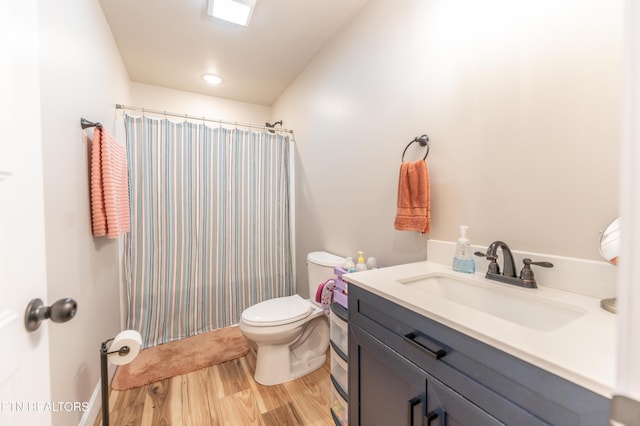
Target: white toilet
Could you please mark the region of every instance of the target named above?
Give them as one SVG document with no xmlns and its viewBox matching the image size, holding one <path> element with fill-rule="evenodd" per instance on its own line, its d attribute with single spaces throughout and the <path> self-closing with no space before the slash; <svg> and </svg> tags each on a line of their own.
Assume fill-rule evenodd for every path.
<svg viewBox="0 0 640 426">
<path fill-rule="evenodd" d="M 318 285 L 333 277 L 333 268 L 344 264 L 344 258 L 325 252 L 312 252 L 307 255 L 309 295 L 312 299 L 304 299 L 297 294 L 263 301 L 244 310 L 241 316 L 239 327 L 247 339 L 255 343 L 257 350 L 255 380 L 262 385 L 273 385 L 290 381 L 310 373 L 322 366 L 325 362 L 330 336 L 328 321 L 321 307 L 314 300 Z"/>
</svg>

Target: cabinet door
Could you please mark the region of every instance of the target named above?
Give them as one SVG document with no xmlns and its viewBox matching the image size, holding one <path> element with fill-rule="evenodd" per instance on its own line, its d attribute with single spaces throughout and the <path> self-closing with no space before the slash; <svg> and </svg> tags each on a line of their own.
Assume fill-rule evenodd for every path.
<svg viewBox="0 0 640 426">
<path fill-rule="evenodd" d="M 426 384 L 426 373 L 360 328 L 356 327 L 350 327 L 350 345 L 354 345 L 356 351 L 350 351 L 350 359 L 349 370 L 350 377 L 349 387 L 356 392 L 350 392 L 350 424 L 371 426 L 406 425 L 422 425 L 425 412 Z"/>
<path fill-rule="evenodd" d="M 424 423 L 425 426 L 488 426 L 505 425 L 438 380 L 427 374 L 427 411 Z"/>
</svg>

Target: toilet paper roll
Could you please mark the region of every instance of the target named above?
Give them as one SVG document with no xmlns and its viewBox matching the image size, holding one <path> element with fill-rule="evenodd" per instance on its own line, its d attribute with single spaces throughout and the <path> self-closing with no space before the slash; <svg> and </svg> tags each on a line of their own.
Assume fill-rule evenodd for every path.
<svg viewBox="0 0 640 426">
<path fill-rule="evenodd" d="M 109 352 L 108 359 L 110 362 L 116 365 L 122 365 L 127 364 L 135 359 L 139 352 L 141 344 L 141 336 L 136 330 L 125 330 L 116 335 L 108 351 Z M 119 354 L 119 350 L 126 347 L 130 348 L 125 352 Z"/>
</svg>

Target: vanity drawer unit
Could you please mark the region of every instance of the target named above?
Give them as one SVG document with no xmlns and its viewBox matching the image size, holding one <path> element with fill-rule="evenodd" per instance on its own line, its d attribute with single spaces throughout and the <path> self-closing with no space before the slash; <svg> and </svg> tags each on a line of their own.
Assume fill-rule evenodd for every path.
<svg viewBox="0 0 640 426">
<path fill-rule="evenodd" d="M 395 424 L 424 425 L 560 425 L 608 425 L 610 400 L 602 396 L 419 314 L 352 284 L 349 289 L 349 356 L 350 424 L 369 426 Z"/>
<path fill-rule="evenodd" d="M 347 351 L 348 353 L 348 312 L 345 307 L 337 303 L 331 304 L 330 325 L 330 344 L 331 380 L 332 384 L 331 399 L 331 410 L 332 416 L 337 426 L 348 425 L 348 384 L 349 376 Z"/>
</svg>

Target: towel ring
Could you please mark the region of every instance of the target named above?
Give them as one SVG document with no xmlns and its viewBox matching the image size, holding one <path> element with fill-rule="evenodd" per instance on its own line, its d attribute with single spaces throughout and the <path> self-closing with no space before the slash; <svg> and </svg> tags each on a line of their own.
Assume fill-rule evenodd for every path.
<svg viewBox="0 0 640 426">
<path fill-rule="evenodd" d="M 402 160 L 404 163 L 404 156 L 409 146 L 415 142 L 418 142 L 421 147 L 427 146 L 425 147 L 427 147 L 425 155 L 423 159 L 425 161 L 427 157 L 429 152 L 429 137 L 425 134 L 422 135 L 418 137 L 416 136 L 405 148 L 402 154 Z"/>
</svg>

